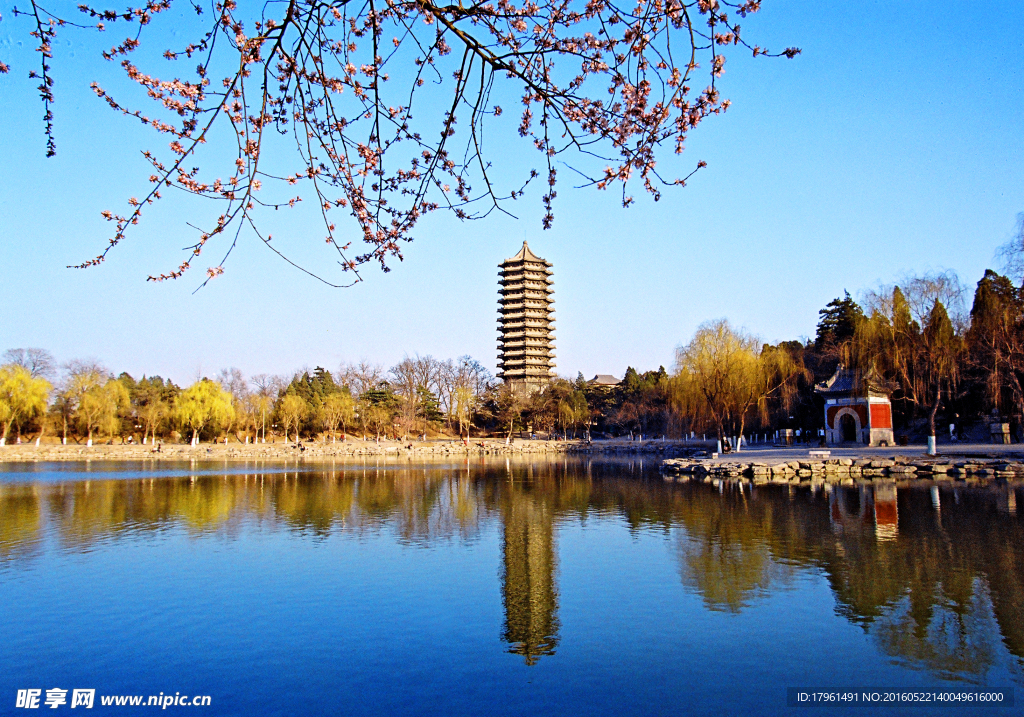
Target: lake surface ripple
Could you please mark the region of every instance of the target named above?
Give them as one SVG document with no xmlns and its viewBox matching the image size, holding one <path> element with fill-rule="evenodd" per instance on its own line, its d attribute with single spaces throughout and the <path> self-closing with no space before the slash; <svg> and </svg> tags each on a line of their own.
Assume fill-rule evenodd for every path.
<svg viewBox="0 0 1024 717">
<path fill-rule="evenodd" d="M 68 689 L 93 688 L 98 696 L 92 714 L 135 714 L 135 710 L 100 706 L 99 695 L 210 695 L 211 706 L 167 709 L 212 715 L 417 714 L 1020 714 L 1021 705 L 959 704 L 789 706 L 786 689 L 1012 690 L 1024 694 L 1024 529 L 1013 487 L 762 487 L 665 482 L 651 462 L 557 458 L 535 461 L 475 460 L 466 463 L 305 466 L 187 465 L 176 466 L 7 465 L 0 469 L 0 714 L 13 713 L 18 689 Z"/>
</svg>

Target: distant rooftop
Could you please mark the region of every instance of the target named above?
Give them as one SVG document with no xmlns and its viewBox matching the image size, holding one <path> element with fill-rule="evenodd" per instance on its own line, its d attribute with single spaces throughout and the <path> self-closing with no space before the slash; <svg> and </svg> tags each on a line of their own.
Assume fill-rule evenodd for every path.
<svg viewBox="0 0 1024 717">
<path fill-rule="evenodd" d="M 612 375 L 604 374 L 596 374 L 594 378 L 588 381 L 589 384 L 599 386 L 607 386 L 609 387 L 616 386 L 622 381 Z"/>
</svg>

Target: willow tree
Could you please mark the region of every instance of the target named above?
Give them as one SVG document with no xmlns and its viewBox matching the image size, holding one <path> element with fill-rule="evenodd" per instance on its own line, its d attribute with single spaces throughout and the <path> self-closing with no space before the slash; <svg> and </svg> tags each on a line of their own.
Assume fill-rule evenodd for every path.
<svg viewBox="0 0 1024 717">
<path fill-rule="evenodd" d="M 894 374 L 908 384 L 913 363 L 912 358 L 920 333 L 920 326 L 912 316 L 909 303 L 899 285 L 871 292 L 865 297 L 869 315 L 857 327 L 851 361 L 855 366 L 866 369 L 873 367 L 886 374 Z"/>
<path fill-rule="evenodd" d="M 998 255 L 1001 260 L 1007 276 L 1015 280 L 1018 286 L 1024 286 L 1024 213 L 1019 213 L 1017 217 L 1016 227 L 1011 239 L 999 248 Z"/>
<path fill-rule="evenodd" d="M 114 111 L 147 125 L 166 146 L 146 153 L 151 184 L 123 210 L 102 213 L 113 226 L 100 254 L 78 266 L 96 266 L 122 242 L 147 208 L 172 187 L 217 205 L 176 267 L 149 279 L 179 278 L 206 249 L 220 253 L 207 270 L 207 281 L 221 273 L 243 227 L 281 256 L 292 248 L 261 230 L 261 215 L 270 210 L 308 207 L 322 221 L 323 233 L 315 240 L 329 251 L 327 268 L 342 273 L 323 281 L 336 285 L 357 282 L 361 265 L 377 263 L 387 271 L 423 216 L 440 209 L 466 220 L 505 210 L 537 176 L 543 184 L 543 227 L 552 226 L 558 166 L 567 166 L 584 186 L 621 191 L 621 205 L 630 206 L 637 184 L 657 201 L 665 188 L 682 186 L 704 161 L 670 169 L 663 155 L 682 152 L 691 130 L 729 106 L 719 87 L 730 47 L 761 57 L 799 54 L 794 47 L 775 54 L 747 40 L 738 23 L 759 10 L 762 0 L 640 0 L 628 4 L 607 0 L 558 0 L 440 3 L 430 0 L 352 3 L 347 0 L 292 0 L 277 3 L 212 1 L 209 13 L 193 2 L 183 16 L 173 12 L 181 0 L 145 0 L 139 7 L 116 11 L 90 5 L 52 7 L 44 0 L 26 0 L 28 10 L 14 12 L 35 39 L 38 58 L 17 46 L 14 65 L 33 65 L 43 105 L 47 154 L 55 154 L 53 64 L 60 61 L 59 33 L 99 31 L 117 34 L 102 56 L 122 64 L 127 87 L 91 86 L 96 95 Z M 522 146 L 536 149 L 537 167 L 520 167 L 504 141 L 494 147 L 484 140 L 493 133 L 520 136 Z M 354 233 L 338 228 L 333 211 L 350 216 Z M 505 115 L 502 105 L 520 108 L 518 117 Z M 175 46 L 160 46 L 172 29 Z"/>
<path fill-rule="evenodd" d="M 714 427 L 719 444 L 733 430 L 733 435 L 742 436 L 748 419 L 755 412 L 763 418 L 767 416 L 769 400 L 778 397 L 786 407 L 795 395 L 797 379 L 808 374 L 784 349 L 763 345 L 752 335 L 732 328 L 726 319 L 701 324 L 690 343 L 678 348 L 676 354 L 676 371 L 672 384 L 673 402 L 677 409 L 698 423 L 707 423 Z"/>
<path fill-rule="evenodd" d="M 522 417 L 529 405 L 529 397 L 525 390 L 510 383 L 502 383 L 492 394 L 493 412 L 499 424 L 503 429 L 507 428 L 507 434 L 505 440 L 506 444 L 510 442 L 512 435 L 517 425 L 521 426 Z"/>
<path fill-rule="evenodd" d="M 223 389 L 218 382 L 203 378 L 179 394 L 175 400 L 174 417 L 184 429 L 192 431 L 191 445 L 198 445 L 200 432 L 207 426 L 226 427 L 234 420 L 235 411 L 231 394 Z"/>
<path fill-rule="evenodd" d="M 94 363 L 74 360 L 63 366 L 63 373 L 56 390 L 53 404 L 51 408 L 62 429 L 62 444 L 67 445 L 68 429 L 74 425 L 77 419 L 77 413 L 81 398 L 91 387 L 100 385 L 108 378 L 106 369 Z"/>
<path fill-rule="evenodd" d="M 963 286 L 953 271 L 905 277 L 900 286 L 884 287 L 867 295 L 866 300 L 870 313 L 867 319 L 860 324 L 854 341 L 853 362 L 862 372 L 874 369 L 898 382 L 907 420 L 917 411 L 928 416 L 929 448 L 934 452 L 935 420 L 938 409 L 959 398 L 960 367 L 964 354 L 963 338 L 967 321 L 963 306 Z"/>
<path fill-rule="evenodd" d="M 564 436 L 566 429 L 571 428 L 575 439 L 577 429 L 585 424 L 589 426 L 591 414 L 585 395 L 581 390 L 574 388 L 570 393 L 558 402 L 558 420 L 562 427 Z"/>
<path fill-rule="evenodd" d="M 259 423 L 255 433 L 260 437 L 262 443 L 266 443 L 266 428 L 267 416 L 271 411 L 273 406 L 273 402 L 269 392 L 261 392 L 250 395 L 249 400 L 254 416 L 258 416 Z"/>
<path fill-rule="evenodd" d="M 928 452 L 933 456 L 936 452 L 936 415 L 943 402 L 957 397 L 960 374 L 960 367 L 964 349 L 964 343 L 961 336 L 957 334 L 946 309 L 940 301 L 935 299 L 922 333 L 922 369 L 924 383 L 928 388 L 928 399 L 930 406 L 928 413 Z"/>
<path fill-rule="evenodd" d="M 169 413 L 169 408 L 167 404 L 159 398 L 154 398 L 137 408 L 137 415 L 142 424 L 144 430 L 142 443 L 145 445 L 150 434 L 152 434 L 154 443 L 156 443 L 157 428 Z"/>
<path fill-rule="evenodd" d="M 364 426 L 369 428 L 375 435 L 375 439 L 379 443 L 382 433 L 386 436 L 392 425 L 395 414 L 394 408 L 388 404 L 371 404 L 365 404 L 360 413 Z"/>
<path fill-rule="evenodd" d="M 865 302 L 869 312 L 867 318 L 858 324 L 848 360 L 852 367 L 863 372 L 876 371 L 899 384 L 899 397 L 894 397 L 893 402 L 900 407 L 904 422 L 909 420 L 924 391 L 920 379 L 920 360 L 921 326 L 912 314 L 910 305 L 899 285 L 868 292 Z"/>
<path fill-rule="evenodd" d="M 122 413 L 130 408 L 130 398 L 127 390 L 120 380 L 110 378 L 105 383 L 93 385 L 84 392 L 78 402 L 76 418 L 80 426 L 87 434 L 87 445 L 92 446 L 93 432 L 100 431 L 112 436 L 120 430 Z"/>
<path fill-rule="evenodd" d="M 340 424 L 344 435 L 347 426 L 355 419 L 355 402 L 348 390 L 343 390 L 329 394 L 325 399 L 319 413 L 323 428 L 332 434 L 332 443 L 336 441 L 335 434 Z"/>
<path fill-rule="evenodd" d="M 45 413 L 49 394 L 53 386 L 45 378 L 34 377 L 30 371 L 21 365 L 10 364 L 0 367 L 0 424 L 2 428 L 0 435 L 0 446 L 5 445 L 11 425 L 16 424 L 20 427 L 23 421 Z"/>
<path fill-rule="evenodd" d="M 308 415 L 310 408 L 308 403 L 300 396 L 296 394 L 287 394 L 281 400 L 277 408 L 277 411 L 284 428 L 285 441 L 287 442 L 289 430 L 294 425 L 295 431 L 296 442 L 299 442 L 299 431 L 302 420 Z"/>
<path fill-rule="evenodd" d="M 479 397 L 473 389 L 467 386 L 458 386 L 452 393 L 452 415 L 458 423 L 460 437 L 465 431 L 465 440 L 468 441 L 469 437 L 469 431 L 472 421 L 472 416 L 479 402 Z"/>
<path fill-rule="evenodd" d="M 0 437 L 0 446 L 4 445 L 6 441 L 6 435 L 9 430 L 10 422 L 13 416 L 13 412 L 9 403 L 6 399 L 0 397 L 0 424 L 3 424 L 4 428 L 4 432 L 2 437 Z"/>
</svg>

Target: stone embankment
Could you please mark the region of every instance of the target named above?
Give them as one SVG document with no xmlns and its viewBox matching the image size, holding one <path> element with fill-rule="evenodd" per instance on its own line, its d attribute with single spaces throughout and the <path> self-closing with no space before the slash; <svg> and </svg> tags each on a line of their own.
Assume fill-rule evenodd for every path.
<svg viewBox="0 0 1024 717">
<path fill-rule="evenodd" d="M 74 445 L 44 444 L 37 447 L 33 445 L 10 445 L 0 448 L 0 463 L 74 461 L 132 461 L 155 460 L 159 461 L 204 460 L 268 461 L 317 461 L 364 457 L 438 458 L 487 455 L 532 456 L 563 454 L 650 455 L 660 457 L 694 455 L 705 451 L 691 443 L 672 441 L 574 441 L 516 440 L 508 444 L 499 439 L 474 439 L 467 445 L 460 441 L 444 441 L 380 442 L 349 439 L 343 442 L 329 443 L 318 442 L 257 444 L 202 444 L 195 447 L 185 444 L 162 444 L 158 453 L 150 445 Z"/>
<path fill-rule="evenodd" d="M 661 468 L 667 479 L 685 480 L 726 479 L 751 482 L 755 485 L 773 483 L 788 484 L 802 484 L 827 483 L 853 485 L 863 482 L 879 481 L 907 483 L 920 480 L 934 480 L 961 481 L 972 484 L 979 484 L 1002 480 L 1024 484 L 1024 463 L 997 458 L 982 457 L 956 460 L 926 457 L 922 458 L 896 455 L 891 458 L 834 458 L 822 460 L 795 460 L 772 462 L 712 462 L 708 460 L 671 458 L 664 461 Z"/>
</svg>

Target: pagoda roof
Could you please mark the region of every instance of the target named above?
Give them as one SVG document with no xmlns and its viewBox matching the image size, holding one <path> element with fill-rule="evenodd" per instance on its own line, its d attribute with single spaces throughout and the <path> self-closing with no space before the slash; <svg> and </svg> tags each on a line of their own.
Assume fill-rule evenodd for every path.
<svg viewBox="0 0 1024 717">
<path fill-rule="evenodd" d="M 539 263 L 548 267 L 552 266 L 551 263 L 535 255 L 530 249 L 527 242 L 525 240 L 519 252 L 511 258 L 507 259 L 499 266 L 503 267 L 512 264 L 518 264 L 524 262 Z"/>
</svg>

